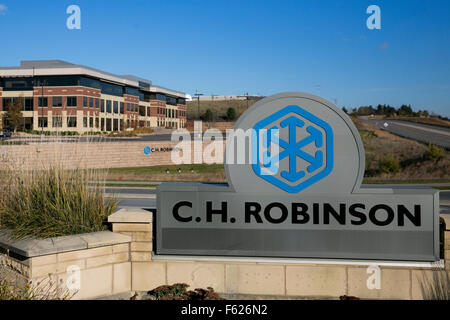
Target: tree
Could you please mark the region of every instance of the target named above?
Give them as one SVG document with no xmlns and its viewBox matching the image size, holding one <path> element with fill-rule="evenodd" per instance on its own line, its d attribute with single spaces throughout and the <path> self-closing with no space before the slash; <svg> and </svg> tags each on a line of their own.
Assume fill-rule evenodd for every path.
<svg viewBox="0 0 450 320">
<path fill-rule="evenodd" d="M 413 113 L 412 109 L 410 105 L 405 105 L 403 104 L 398 110 L 399 115 L 400 115 L 406 116 L 413 115 Z"/>
<path fill-rule="evenodd" d="M 226 114 L 228 121 L 234 121 L 236 118 L 236 112 L 234 108 L 230 107 L 229 109 L 228 107 Z"/>
<path fill-rule="evenodd" d="M 14 98 L 12 104 L 10 101 L 7 106 L 6 120 L 7 126 L 15 132 L 22 126 L 23 122 L 23 117 L 22 113 L 23 105 L 23 97 L 17 97 L 19 98 Z"/>
<path fill-rule="evenodd" d="M 348 114 L 348 111 L 345 106 L 341 109 L 347 114 Z"/>
<path fill-rule="evenodd" d="M 210 122 L 212 121 L 214 116 L 211 110 L 212 109 L 207 109 L 203 116 L 203 119 L 201 120 Z"/>
<path fill-rule="evenodd" d="M 391 117 L 396 114 L 394 113 L 396 112 L 395 108 L 388 105 L 386 106 L 385 104 L 384 109 L 384 114 L 389 117 Z"/>
<path fill-rule="evenodd" d="M 358 112 L 357 110 L 358 115 L 362 115 L 365 116 L 375 114 L 375 110 L 371 105 L 369 106 L 363 106 L 359 107 Z"/>
</svg>

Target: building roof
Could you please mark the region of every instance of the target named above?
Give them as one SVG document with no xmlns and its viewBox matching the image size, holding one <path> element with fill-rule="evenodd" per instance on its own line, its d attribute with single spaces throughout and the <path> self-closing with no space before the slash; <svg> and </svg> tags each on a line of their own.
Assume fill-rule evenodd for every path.
<svg viewBox="0 0 450 320">
<path fill-rule="evenodd" d="M 131 75 L 117 75 L 82 65 L 75 64 L 60 60 L 27 60 L 20 62 L 20 66 L 6 67 L 0 67 L 0 77 L 15 77 L 38 76 L 63 75 L 85 75 L 101 79 L 107 81 L 129 86 L 138 87 L 144 91 L 153 92 L 160 92 L 179 97 L 186 98 L 186 94 L 185 93 L 153 85 L 152 81 Z"/>
</svg>

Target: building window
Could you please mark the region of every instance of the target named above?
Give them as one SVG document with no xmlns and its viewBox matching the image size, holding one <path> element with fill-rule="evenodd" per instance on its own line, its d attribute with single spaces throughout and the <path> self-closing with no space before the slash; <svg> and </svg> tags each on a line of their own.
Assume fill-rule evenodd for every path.
<svg viewBox="0 0 450 320">
<path fill-rule="evenodd" d="M 77 127 L 77 117 L 68 117 L 67 120 L 67 127 L 73 128 Z"/>
<path fill-rule="evenodd" d="M 33 98 L 31 97 L 25 97 L 24 100 L 24 105 L 23 110 L 26 111 L 32 111 L 33 109 Z"/>
<path fill-rule="evenodd" d="M 83 127 L 85 127 L 85 129 L 88 125 L 88 118 L 87 117 L 83 117 Z"/>
<path fill-rule="evenodd" d="M 162 101 L 166 101 L 166 96 L 163 94 L 161 94 L 157 93 L 156 95 L 156 99 Z"/>
<path fill-rule="evenodd" d="M 107 100 L 106 103 L 106 111 L 107 113 L 111 113 L 111 100 Z M 108 131 L 110 131 L 109 129 Z"/>
<path fill-rule="evenodd" d="M 105 100 L 103 99 L 101 99 L 101 112 L 104 112 L 105 108 Z"/>
<path fill-rule="evenodd" d="M 89 120 L 89 127 L 92 128 L 93 128 L 94 124 L 93 117 L 90 117 Z"/>
<path fill-rule="evenodd" d="M 99 100 L 97 97 L 95 100 L 95 108 L 98 109 L 99 107 Z"/>
<path fill-rule="evenodd" d="M 94 101 L 92 100 L 94 100 L 91 96 L 89 99 L 89 107 L 92 108 L 94 107 Z"/>
<path fill-rule="evenodd" d="M 43 127 L 47 127 L 48 125 L 48 121 L 47 117 L 39 117 L 38 120 L 38 127 L 42 128 Z"/>
<path fill-rule="evenodd" d="M 41 107 L 47 107 L 48 105 L 48 98 L 46 97 L 39 97 L 38 100 L 38 106 Z"/>
<path fill-rule="evenodd" d="M 55 128 L 61 128 L 62 126 L 62 117 L 60 116 L 53 116 L 52 119 L 52 126 Z"/>
<path fill-rule="evenodd" d="M 177 102 L 176 98 L 170 97 L 166 97 L 166 100 L 168 104 L 175 105 L 177 104 Z"/>
<path fill-rule="evenodd" d="M 139 106 L 139 115 L 141 116 L 145 116 L 145 109 L 147 109 L 143 106 Z"/>
<path fill-rule="evenodd" d="M 60 96 L 55 96 L 53 97 L 52 98 L 52 106 L 55 107 L 62 107 L 62 97 Z"/>
<path fill-rule="evenodd" d="M 99 119 L 97 116 L 95 119 L 95 128 L 99 128 Z"/>
<path fill-rule="evenodd" d="M 87 107 L 87 98 L 85 95 L 83 98 L 83 107 Z"/>
<path fill-rule="evenodd" d="M 123 114 L 124 112 L 124 103 L 122 102 L 120 102 L 120 114 Z"/>
<path fill-rule="evenodd" d="M 106 131 L 111 131 L 112 127 L 111 129 L 111 119 L 108 119 L 107 117 L 106 122 Z"/>
<path fill-rule="evenodd" d="M 67 99 L 67 107 L 76 107 L 77 105 L 77 97 L 75 96 L 68 96 Z"/>
<path fill-rule="evenodd" d="M 113 101 L 113 112 L 117 114 L 118 112 L 118 103 L 117 101 Z"/>
</svg>

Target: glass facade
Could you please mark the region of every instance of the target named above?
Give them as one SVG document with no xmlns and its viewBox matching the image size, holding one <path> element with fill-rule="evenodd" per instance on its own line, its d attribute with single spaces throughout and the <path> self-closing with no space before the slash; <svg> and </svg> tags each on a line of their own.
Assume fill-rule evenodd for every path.
<svg viewBox="0 0 450 320">
<path fill-rule="evenodd" d="M 139 96 L 139 89 L 131 87 L 125 87 L 125 89 L 124 93 L 131 95 L 138 96 Z"/>
<path fill-rule="evenodd" d="M 167 102 L 171 104 L 186 104 L 186 100 L 183 98 L 177 98 L 169 97 L 161 93 L 148 93 L 134 87 L 124 86 L 103 81 L 86 76 L 76 75 L 63 75 L 59 76 L 46 76 L 24 77 L 8 77 L 0 78 L 0 85 L 4 91 L 19 91 L 33 90 L 34 87 L 45 86 L 83 86 L 91 88 L 99 89 L 102 93 L 117 96 L 123 96 L 124 93 L 131 95 L 138 96 L 140 101 L 157 100 Z M 148 88 L 147 84 L 143 87 Z"/>
<path fill-rule="evenodd" d="M 71 75 L 65 76 L 46 76 L 24 77 L 6 77 L 0 79 L 0 86 L 2 86 L 4 91 L 33 90 L 33 87 L 38 87 L 42 85 L 47 86 L 83 86 L 93 88 L 100 89 L 102 93 L 118 96 L 122 96 L 124 92 L 124 88 L 123 86 L 105 82 L 95 79 L 83 76 Z M 138 88 L 137 91 L 134 95 L 138 96 L 139 94 Z"/>
<path fill-rule="evenodd" d="M 177 104 L 177 99 L 172 97 L 167 96 L 166 99 L 166 101 L 168 104 L 175 105 Z"/>
</svg>

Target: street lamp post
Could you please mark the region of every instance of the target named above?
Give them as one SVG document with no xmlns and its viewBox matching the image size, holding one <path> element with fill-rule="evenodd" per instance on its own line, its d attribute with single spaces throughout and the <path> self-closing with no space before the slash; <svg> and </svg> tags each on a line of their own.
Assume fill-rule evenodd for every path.
<svg viewBox="0 0 450 320">
<path fill-rule="evenodd" d="M 198 105 L 198 116 L 200 120 L 200 104 L 199 100 L 200 96 L 204 95 L 202 93 L 198 93 L 197 89 L 196 91 L 197 92 L 193 95 L 197 97 Z"/>
<path fill-rule="evenodd" d="M 44 80 L 38 81 L 33 79 L 32 82 L 36 87 L 41 86 L 41 127 L 41 135 L 43 135 L 44 123 L 43 124 L 44 112 L 44 103 L 43 105 L 44 99 L 44 86 L 46 85 L 46 81 Z M 34 73 L 34 67 L 33 69 L 33 77 L 34 79 L 35 74 Z M 39 116 L 38 118 L 38 127 L 39 125 Z M 38 102 L 38 106 L 39 108 L 39 104 Z M 38 101 L 39 103 L 39 100 Z"/>
<path fill-rule="evenodd" d="M 44 123 L 44 108 L 43 104 L 44 100 L 44 81 L 42 81 L 41 84 L 41 109 L 42 113 L 41 122 L 41 136 L 43 135 Z"/>
</svg>

